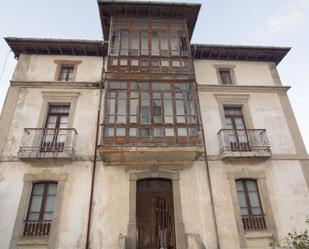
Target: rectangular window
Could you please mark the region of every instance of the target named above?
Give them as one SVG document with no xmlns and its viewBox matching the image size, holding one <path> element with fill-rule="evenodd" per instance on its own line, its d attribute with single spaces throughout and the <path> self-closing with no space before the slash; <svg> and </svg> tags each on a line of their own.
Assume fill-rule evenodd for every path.
<svg viewBox="0 0 309 249">
<path fill-rule="evenodd" d="M 164 135 L 172 137 L 176 134 L 183 137 L 197 137 L 199 129 L 198 120 L 196 109 L 196 101 L 194 95 L 193 83 L 148 82 L 125 82 L 109 81 L 107 84 L 105 111 L 105 126 L 104 137 L 112 137 L 115 129 L 116 136 L 124 136 L 131 137 L 135 136 L 142 137 L 164 137 Z"/>
<path fill-rule="evenodd" d="M 49 182 L 42 182 L 33 184 L 29 206 L 24 229 L 23 235 L 27 237 L 44 237 L 48 236 L 53 218 L 55 197 L 56 197 L 57 183 Z"/>
<path fill-rule="evenodd" d="M 46 119 L 45 128 L 43 136 L 40 150 L 43 152 L 61 152 L 64 150 L 65 142 L 67 135 L 68 121 L 70 105 L 68 104 L 63 104 L 59 105 L 53 104 L 49 105 L 48 112 Z"/>
<path fill-rule="evenodd" d="M 236 186 L 239 203 L 243 226 L 244 230 L 262 230 L 266 229 L 265 215 L 264 215 L 259 194 L 257 182 L 256 180 L 246 179 L 236 180 Z"/>
<path fill-rule="evenodd" d="M 140 51 L 140 32 L 132 32 L 131 37 L 131 55 L 134 56 L 139 56 L 140 54 L 139 49 Z"/>
<path fill-rule="evenodd" d="M 224 85 L 229 85 L 233 84 L 231 75 L 231 71 L 228 69 L 219 69 L 220 83 Z"/>
<path fill-rule="evenodd" d="M 225 118 L 226 126 L 228 134 L 228 139 L 231 151 L 250 151 L 251 149 L 248 137 L 244 119 L 242 112 L 242 108 L 240 107 L 231 107 L 225 106 L 224 109 Z"/>
<path fill-rule="evenodd" d="M 58 79 L 60 81 L 72 81 L 73 79 L 74 71 L 75 67 L 74 64 L 62 64 L 60 67 L 60 71 Z"/>
</svg>

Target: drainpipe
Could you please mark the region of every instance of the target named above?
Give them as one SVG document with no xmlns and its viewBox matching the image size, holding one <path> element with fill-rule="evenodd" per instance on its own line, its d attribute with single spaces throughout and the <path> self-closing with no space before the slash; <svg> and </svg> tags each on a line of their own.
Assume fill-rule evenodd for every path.
<svg viewBox="0 0 309 249">
<path fill-rule="evenodd" d="M 210 174 L 209 165 L 207 152 L 206 145 L 205 133 L 204 128 L 203 121 L 201 113 L 201 108 L 199 95 L 198 88 L 198 84 L 196 80 L 195 67 L 194 68 L 193 57 L 192 59 L 192 65 L 195 77 L 196 96 L 197 100 L 199 118 L 201 127 L 203 143 L 203 151 L 205 159 L 204 160 L 206 168 L 207 178 L 207 183 L 210 193 L 210 198 L 211 208 L 214 218 L 215 233 L 216 237 L 217 248 L 219 249 L 221 248 L 219 238 L 219 233 L 217 221 L 216 211 L 214 205 L 213 189 L 212 186 Z M 197 44 L 192 47 L 194 48 L 193 53 L 195 55 L 197 48 Z"/>
<path fill-rule="evenodd" d="M 93 205 L 93 201 L 94 189 L 96 172 L 97 152 L 98 143 L 99 131 L 100 124 L 101 108 L 101 103 L 105 80 L 105 62 L 104 49 L 102 49 L 103 53 L 103 64 L 101 73 L 100 88 L 100 93 L 98 105 L 97 117 L 96 132 L 94 148 L 94 157 L 93 161 L 92 174 L 91 187 L 89 204 L 88 215 L 87 232 L 85 249 L 89 249 L 90 247 L 90 234 L 92 217 Z M 103 41 L 102 46 L 103 48 L 104 43 Z"/>
</svg>

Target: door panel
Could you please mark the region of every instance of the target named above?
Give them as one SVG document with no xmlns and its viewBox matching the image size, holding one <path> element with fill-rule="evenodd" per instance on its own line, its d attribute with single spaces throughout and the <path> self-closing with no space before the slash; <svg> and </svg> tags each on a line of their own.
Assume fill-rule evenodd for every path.
<svg viewBox="0 0 309 249">
<path fill-rule="evenodd" d="M 171 181 L 162 179 L 148 179 L 144 180 L 138 181 L 137 186 L 137 229 L 138 249 L 176 249 L 175 238 L 174 213 L 172 187 Z"/>
</svg>

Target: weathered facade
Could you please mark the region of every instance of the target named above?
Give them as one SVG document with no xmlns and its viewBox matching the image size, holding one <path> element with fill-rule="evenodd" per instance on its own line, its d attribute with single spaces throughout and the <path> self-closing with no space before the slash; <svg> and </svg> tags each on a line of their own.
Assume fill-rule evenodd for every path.
<svg viewBox="0 0 309 249">
<path fill-rule="evenodd" d="M 0 248 L 20 249 L 37 248 L 43 249 L 86 248 L 140 249 L 165 248 L 181 249 L 202 248 L 213 249 L 268 248 L 272 239 L 281 240 L 292 228 L 303 229 L 309 206 L 309 161 L 287 94 L 289 87 L 282 85 L 276 67 L 288 52 L 289 48 L 189 44 L 201 5 L 190 4 L 114 1 L 105 0 L 98 2 L 105 41 L 6 38 L 18 61 L 1 115 L 0 126 Z"/>
</svg>

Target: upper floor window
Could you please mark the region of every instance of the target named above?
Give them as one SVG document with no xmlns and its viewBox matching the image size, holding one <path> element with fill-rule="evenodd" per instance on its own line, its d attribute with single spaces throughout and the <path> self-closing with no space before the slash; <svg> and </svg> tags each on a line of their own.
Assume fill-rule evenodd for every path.
<svg viewBox="0 0 309 249">
<path fill-rule="evenodd" d="M 54 209 L 54 205 L 56 194 L 57 187 L 57 183 L 51 182 L 41 182 L 39 183 L 34 183 L 32 189 L 30 201 L 23 234 L 25 236 L 32 236 L 37 237 L 48 236 L 50 230 L 53 217 Z"/>
<path fill-rule="evenodd" d="M 59 75 L 58 80 L 61 81 L 72 81 L 73 79 L 74 72 L 75 68 L 75 65 L 73 64 L 63 64 L 61 65 L 60 66 Z"/>
<path fill-rule="evenodd" d="M 171 19 L 141 18 L 127 18 L 113 17 L 114 21 L 109 52 L 110 55 L 119 56 L 159 56 L 163 57 L 174 56 L 182 56 L 189 57 L 189 45 L 186 30 L 185 21 L 181 19 L 169 20 Z"/>
<path fill-rule="evenodd" d="M 244 230 L 261 230 L 266 229 L 266 224 L 264 214 L 261 203 L 261 201 L 258 189 L 257 181 L 249 179 L 240 179 L 236 181 L 236 186 L 239 203 L 243 226 Z"/>
<path fill-rule="evenodd" d="M 156 137 L 197 136 L 199 132 L 198 127 L 198 117 L 196 109 L 196 101 L 194 93 L 194 85 L 191 83 L 150 82 L 108 82 L 108 88 L 106 94 L 105 117 L 105 122 L 104 137 L 150 137 L 154 138 Z"/>
<path fill-rule="evenodd" d="M 41 152 L 62 152 L 64 149 L 65 141 L 68 136 L 68 130 L 66 130 L 68 127 L 68 121 L 70 105 L 68 104 L 51 104 L 48 108 L 48 112 L 46 118 L 45 129 L 41 146 Z"/>
<path fill-rule="evenodd" d="M 232 151 L 249 151 L 251 150 L 248 136 L 242 111 L 242 107 L 226 106 L 225 105 L 224 110 L 224 111 L 226 126 L 228 134 L 228 140 L 230 147 Z"/>
<path fill-rule="evenodd" d="M 232 85 L 233 83 L 231 72 L 231 70 L 229 69 L 219 69 L 219 71 L 220 83 L 224 85 Z"/>
</svg>

